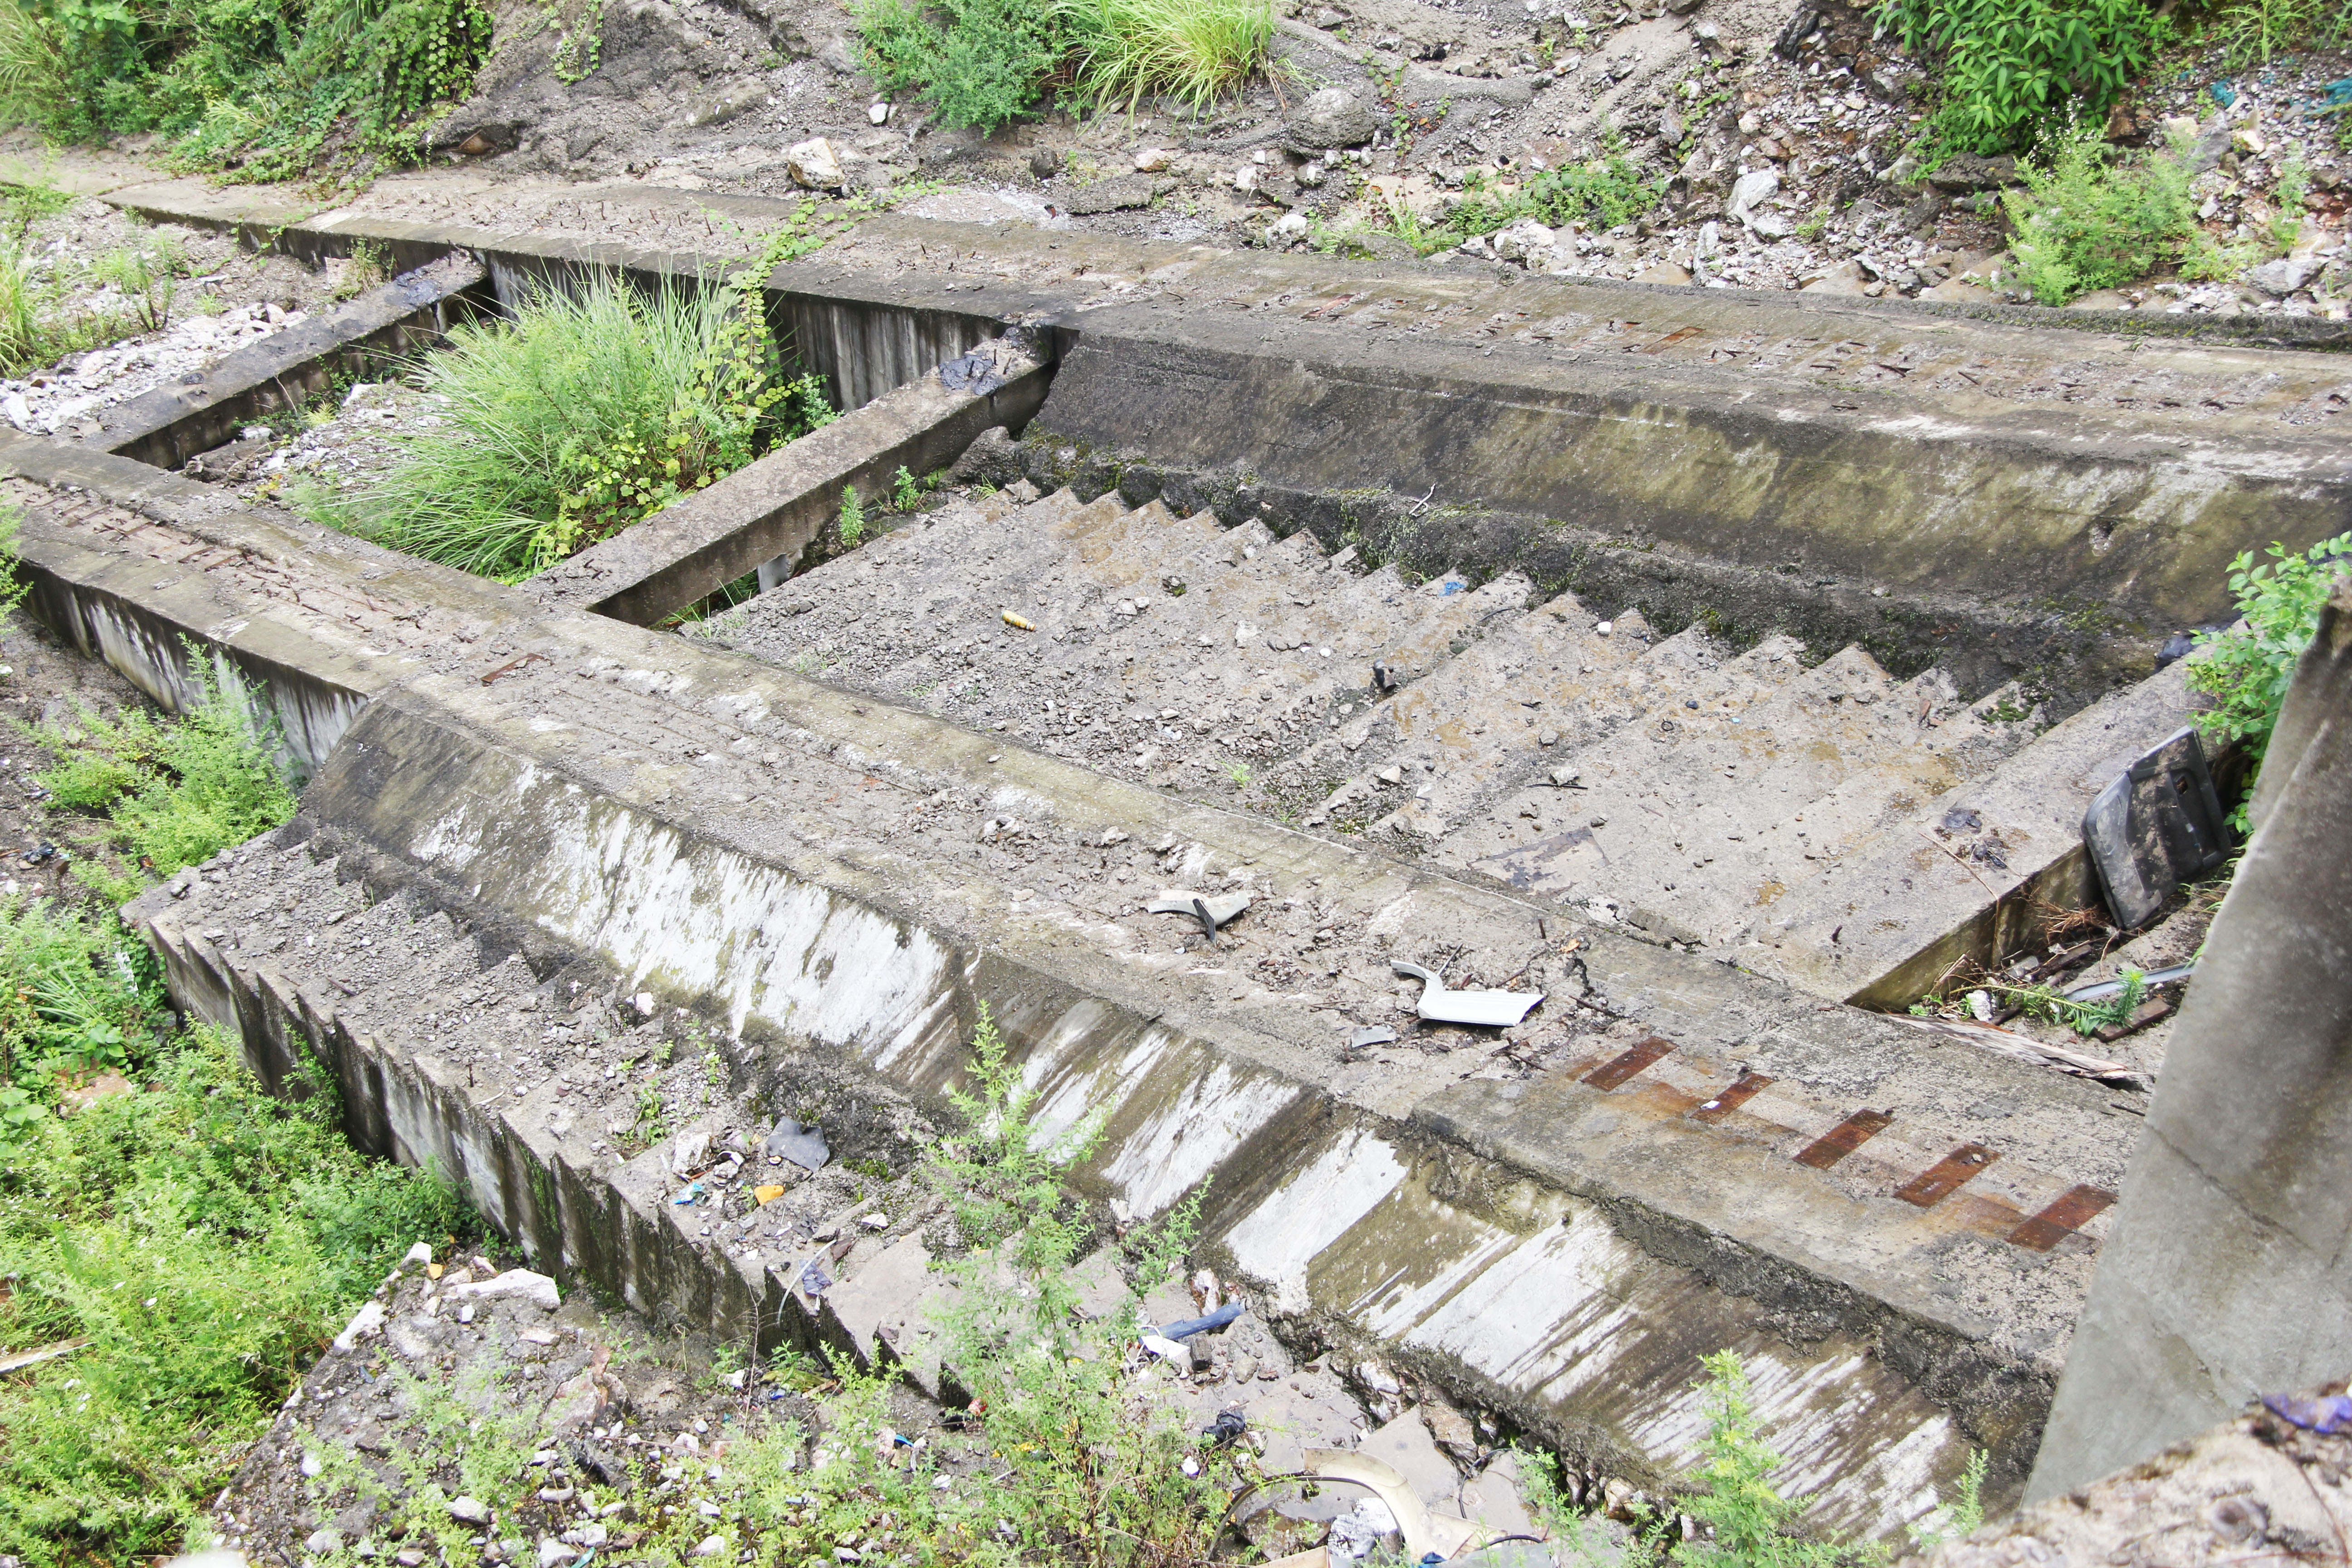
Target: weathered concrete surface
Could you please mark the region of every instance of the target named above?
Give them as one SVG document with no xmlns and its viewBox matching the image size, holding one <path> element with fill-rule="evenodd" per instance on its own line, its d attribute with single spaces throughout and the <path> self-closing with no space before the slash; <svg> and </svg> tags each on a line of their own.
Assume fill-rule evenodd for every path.
<svg viewBox="0 0 2352 1568">
<path fill-rule="evenodd" d="M 848 486 L 877 507 L 899 468 L 924 477 L 952 463 L 984 428 L 1025 426 L 1050 385 L 1052 366 L 1025 361 L 1025 368 L 989 395 L 950 391 L 934 372 L 879 395 L 840 417 L 531 579 L 529 590 L 547 603 L 576 605 L 638 625 L 651 625 L 780 556 L 793 567 L 814 555 Z"/>
<path fill-rule="evenodd" d="M 240 426 L 269 412 L 299 405 L 327 386 L 336 370 L 415 353 L 443 338 L 451 325 L 481 311 L 488 303 L 486 267 L 469 257 L 453 254 L 434 261 L 187 376 L 107 409 L 101 414 L 100 447 L 105 451 L 165 468 L 177 468 L 190 458 L 227 442 Z"/>
<path fill-rule="evenodd" d="M 2303 1430 L 2258 1407 L 2190 1438 L 2144 1450 L 2145 1457 L 2113 1473 L 2037 1502 L 1927 1554 L 1924 1568 L 2102 1568 L 2123 1563 L 2156 1563 L 2169 1568 L 2213 1568 L 2252 1562 L 2340 1562 L 2352 1531 L 2352 1438 Z M 2303 1396 L 2308 1400 L 2343 1392 L 2339 1377 Z"/>
<path fill-rule="evenodd" d="M 2338 1378 L 2352 1357 L 2352 1187 L 2344 1181 L 2345 1152 L 2352 1147 L 2352 585 L 2338 584 L 2297 670 L 2261 775 L 2259 825 L 2210 931 L 2168 1049 L 2166 1068 L 2116 1214 L 2114 1238 L 2098 1273 L 2031 1484 L 2035 1500 L 2059 1494 L 2226 1416 L 2251 1392 L 2275 1392 Z"/>
<path fill-rule="evenodd" d="M 2077 1185 L 2112 1185 L 2133 1131 L 2097 1089 L 1803 999 L 1705 961 L 1580 927 L 1502 894 L 1127 784 L 794 675 L 415 564 L 287 520 L 174 511 L 184 503 L 154 486 L 129 497 L 166 521 L 30 508 L 25 550 L 51 580 L 44 605 L 78 605 L 72 575 L 92 558 L 114 572 L 104 596 L 201 637 L 264 622 L 277 637 L 314 636 L 329 658 L 387 673 L 310 791 L 311 818 L 471 928 L 511 931 L 707 1014 L 724 1031 L 834 1057 L 868 1081 L 926 1104 L 954 1077 L 978 1003 L 992 1003 L 1056 1122 L 1100 1110 L 1108 1135 L 1088 1186 L 1154 1212 L 1212 1173 L 1207 1245 L 1320 1337 L 1395 1357 L 1620 1473 L 1650 1476 L 1686 1462 L 1700 1427 L 1689 1390 L 1697 1352 L 1729 1344 L 1751 1359 L 1796 1481 L 1826 1525 L 1888 1531 L 1980 1444 L 2011 1484 L 2033 1436 L 2101 1226 L 2052 1232 L 2047 1251 L 2009 1239 Z M 467 1061 L 462 1089 L 447 1040 L 404 1066 L 396 1044 L 346 1092 L 405 1110 L 410 1148 L 498 1175 L 489 1211 L 554 1258 L 617 1221 L 600 1189 L 548 1197 L 471 1097 L 498 1082 L 496 1062 Z M 1344 1047 L 1358 1022 L 1401 1017 L 1390 955 L 1449 963 L 1448 976 L 1539 984 L 1553 998 L 1503 1040 L 1434 1032 L 1355 1061 Z M 770 1288 L 669 1242 L 623 1252 L 646 1284 L 721 1311 Z M 1169 879 L 1257 895 L 1215 952 L 1139 905 Z M 185 986 L 232 994 L 254 960 L 221 954 L 200 924 L 163 942 Z M 265 591 L 288 537 L 320 547 L 284 599 Z M 1866 1106 L 1877 1134 L 1832 1163 L 1816 1146 Z M 191 574 L 157 572 L 203 553 L 206 595 L 139 587 Z M 1964 1186 L 1927 1176 L 1974 1147 Z M 82 458 L 81 481 L 104 490 L 121 476 Z M 151 658 L 153 639 L 107 645 L 110 658 Z M 297 986 L 348 995 L 326 968 Z"/>
<path fill-rule="evenodd" d="M 1661 626 L 1721 616 L 1752 632 L 1793 631 L 1824 652 L 1858 641 L 1903 675 L 1942 662 L 1972 695 L 2020 678 L 2070 710 L 2137 674 L 2172 630 L 2228 620 L 2227 562 L 2276 540 L 2298 548 L 2352 526 L 2352 457 L 2333 425 L 2352 404 L 2352 365 L 2331 354 L 2159 339 L 2186 319 L 2152 317 L 2126 334 L 2028 312 L 1601 284 L 1474 268 L 1400 268 L 1029 231 L 1006 233 L 886 215 L 769 277 L 771 297 L 843 392 L 895 385 L 939 342 L 1015 316 L 1055 322 L 1066 367 L 1037 423 L 1136 503 L 1178 487 L 1205 491 L 1229 522 L 1259 514 L 1430 570 L 1522 571 L 1545 590 L 1633 594 Z M 110 195 L 138 211 L 228 226 L 297 249 L 384 243 L 402 259 L 462 245 L 488 257 L 503 300 L 529 278 L 608 265 L 643 277 L 718 275 L 728 262 L 293 210 L 173 184 Z M 712 210 L 784 222 L 789 205 L 733 197 Z"/>
</svg>

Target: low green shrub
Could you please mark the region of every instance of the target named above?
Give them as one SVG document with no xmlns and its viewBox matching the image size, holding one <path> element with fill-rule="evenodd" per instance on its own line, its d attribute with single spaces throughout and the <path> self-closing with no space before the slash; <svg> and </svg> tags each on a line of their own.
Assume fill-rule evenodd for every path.
<svg viewBox="0 0 2352 1568">
<path fill-rule="evenodd" d="M 2043 304 L 2062 305 L 2088 291 L 2116 287 L 2193 251 L 2200 237 L 2189 162 L 2180 148 L 2157 150 L 2133 159 L 2119 159 L 2095 136 L 2079 126 L 2056 139 L 2046 158 L 2020 160 L 2023 186 L 2003 195 L 2013 229 L 2010 249 L 2028 289 Z"/>
<path fill-rule="evenodd" d="M 1275 12 L 1267 0 L 853 0 L 868 69 L 887 89 L 917 92 L 932 102 L 942 123 L 990 132 L 1035 111 L 1056 87 L 1082 104 L 1137 106 L 1147 95 L 1166 94 L 1198 110 L 1268 67 Z"/>
<path fill-rule="evenodd" d="M 411 366 L 415 383 L 446 404 L 439 424 L 400 436 L 394 464 L 373 482 L 351 491 L 298 488 L 292 500 L 315 519 L 399 549 L 500 581 L 516 581 L 625 528 L 748 464 L 766 449 L 832 417 L 815 377 L 787 378 L 752 295 L 667 289 L 647 297 L 612 275 L 596 276 L 578 297 L 536 292 L 511 322 L 459 326 L 447 344 Z"/>
<path fill-rule="evenodd" d="M 14 1159 L 14 1142 L 50 1113 L 64 1082 L 79 1075 L 134 1068 L 165 1018 L 160 978 L 152 955 L 110 918 L 91 918 L 40 900 L 0 898 L 0 1152 Z"/>
<path fill-rule="evenodd" d="M 129 865 L 118 870 L 88 858 L 75 865 L 76 879 L 120 902 L 150 883 L 285 823 L 297 803 L 278 763 L 283 742 L 272 723 L 257 718 L 238 692 L 216 681 L 201 654 L 190 651 L 201 687 L 200 701 L 176 721 L 131 708 L 110 718 L 81 707 L 71 724 L 44 726 L 39 735 L 58 754 L 58 763 L 35 776 L 59 804 L 101 819 L 100 842 L 120 850 Z"/>
<path fill-rule="evenodd" d="M 1495 232 L 1521 218 L 1533 217 L 1554 227 L 1579 223 L 1604 230 L 1634 221 L 1654 208 L 1664 197 L 1672 177 L 1664 174 L 1644 179 L 1620 142 L 1612 140 L 1600 157 L 1541 172 L 1527 179 L 1508 196 L 1488 195 L 1489 185 L 1482 174 L 1449 212 L 1446 226 L 1466 237 Z"/>
<path fill-rule="evenodd" d="M 187 166 L 236 171 L 242 179 L 278 179 L 300 174 L 336 146 L 353 156 L 412 162 L 421 155 L 420 130 L 434 106 L 463 97 L 491 42 L 491 16 L 478 0 L 0 0 L 0 117 L 72 142 L 147 132 L 164 132 L 172 157 Z"/>
<path fill-rule="evenodd" d="M 2047 120 L 2076 104 L 2093 121 L 2102 120 L 2118 95 L 2151 66 L 2171 35 L 2168 21 L 2143 0 L 1880 0 L 1880 22 L 1907 47 L 1937 62 L 1941 103 L 1932 121 L 1931 141 L 1953 151 L 1983 153 L 2014 151 L 2032 143 Z"/>
<path fill-rule="evenodd" d="M 2200 731 L 2210 742 L 2242 744 L 2259 767 L 2298 662 L 2315 632 L 2320 613 L 2335 583 L 2352 571 L 2352 532 L 2316 542 L 2306 552 L 2293 552 L 2275 542 L 2267 549 L 2268 562 L 2258 564 L 2252 552 L 2242 552 L 2232 561 L 2229 581 L 2244 625 L 2197 636 L 2200 654 L 2187 670 L 2189 688 L 2214 698 L 2214 705 L 2197 719 Z M 2234 820 L 2242 833 L 2247 826 L 2242 805 Z"/>
<path fill-rule="evenodd" d="M 0 1172 L 0 1273 L 14 1288 L 0 1298 L 0 1352 L 87 1339 L 84 1348 L 0 1383 L 0 1540 L 30 1568 L 131 1562 L 173 1552 L 313 1359 L 413 1240 L 444 1241 L 472 1225 L 458 1197 L 428 1173 L 363 1160 L 336 1133 L 329 1094 L 290 1103 L 269 1097 L 236 1060 L 234 1041 L 205 1026 L 177 1041 L 135 1051 L 142 1088 L 19 1127 Z M 66 918 L 19 910 L 16 923 Z M 25 972 L 5 966 L 0 984 L 22 984 Z"/>
</svg>

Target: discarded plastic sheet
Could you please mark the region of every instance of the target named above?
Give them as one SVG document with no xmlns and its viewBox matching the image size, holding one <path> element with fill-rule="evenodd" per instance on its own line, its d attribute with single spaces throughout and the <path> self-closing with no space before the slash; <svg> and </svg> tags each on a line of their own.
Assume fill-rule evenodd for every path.
<svg viewBox="0 0 2352 1568">
<path fill-rule="evenodd" d="M 0 1356 L 0 1373 L 14 1372 L 68 1354 L 89 1344 L 90 1340 L 86 1337 L 59 1342 L 42 1347 Z"/>
<path fill-rule="evenodd" d="M 2220 868 L 2228 858 L 2231 836 L 2195 728 L 2185 726 L 2136 761 L 2100 792 L 2084 816 L 2081 834 L 2116 924 L 2126 931 L 2143 926 L 2161 910 L 2176 888 Z"/>
<path fill-rule="evenodd" d="M 1196 1334 L 1223 1328 L 1242 1315 L 1244 1309 L 1240 1302 L 1229 1302 L 1202 1317 L 1161 1326 L 1157 1332 L 1169 1341 L 1181 1341 Z"/>
<path fill-rule="evenodd" d="M 701 1183 L 698 1181 L 690 1183 L 671 1200 L 674 1205 L 689 1205 L 698 1201 L 704 1194 L 705 1190 Z"/>
<path fill-rule="evenodd" d="M 763 1143 L 765 1153 L 781 1157 L 807 1170 L 817 1171 L 830 1161 L 831 1152 L 819 1126 L 813 1124 L 805 1126 L 787 1117 L 779 1121 Z"/>
<path fill-rule="evenodd" d="M 819 1260 L 812 1260 L 803 1268 L 797 1280 L 797 1287 L 813 1298 L 819 1296 L 835 1283 L 823 1268 Z"/>
<path fill-rule="evenodd" d="M 1425 985 L 1417 1008 L 1418 1016 L 1426 1020 L 1496 1026 L 1516 1026 L 1545 995 L 1539 992 L 1517 993 L 1488 990 L 1449 991 L 1436 972 L 1400 960 L 1391 960 L 1392 970 L 1401 976 L 1422 980 Z"/>
<path fill-rule="evenodd" d="M 1228 1410 L 1220 1412 L 1211 1426 L 1203 1429 L 1201 1436 L 1221 1447 L 1229 1446 L 1245 1434 L 1247 1427 L 1245 1416 L 1238 1411 Z"/>
<path fill-rule="evenodd" d="M 1157 914 L 1177 914 L 1200 919 L 1196 906 L 1205 906 L 1210 919 L 1218 929 L 1230 923 L 1249 907 L 1255 895 L 1244 892 L 1209 896 L 1172 889 L 1147 905 L 1147 912 Z"/>
<path fill-rule="evenodd" d="M 1308 1473 L 1357 1483 L 1372 1490 L 1396 1521 L 1411 1557 L 1417 1561 L 1434 1552 L 1441 1561 L 1455 1554 L 1474 1539 L 1490 1533 L 1466 1519 L 1432 1515 L 1402 1475 L 1386 1462 L 1364 1454 L 1339 1450 L 1309 1449 L 1303 1456 L 1303 1468 Z"/>
<path fill-rule="evenodd" d="M 2274 1415 L 2298 1427 L 2327 1436 L 2352 1435 L 2352 1395 L 2337 1394 L 2310 1399 L 2283 1394 L 2264 1396 L 2262 1404 Z"/>
<path fill-rule="evenodd" d="M 1370 1026 L 1356 1028 L 1351 1035 L 1349 1044 L 1350 1049 L 1362 1049 L 1372 1046 L 1395 1042 L 1399 1037 L 1392 1027 L 1382 1026 Z"/>
<path fill-rule="evenodd" d="M 1145 1350 L 1153 1355 L 1164 1360 L 1181 1361 L 1190 1364 L 1191 1353 L 1187 1347 L 1177 1342 L 1156 1333 L 1146 1333 L 1140 1336 L 1139 1342 Z"/>
<path fill-rule="evenodd" d="M 2091 984 L 2063 994 L 2067 1001 L 2088 1003 L 2105 1000 L 2119 994 L 2126 989 L 2122 978 Z M 2151 987 L 2186 981 L 2193 973 L 2195 964 L 2189 963 L 2145 973 L 2141 976 L 2142 984 Z"/>
</svg>

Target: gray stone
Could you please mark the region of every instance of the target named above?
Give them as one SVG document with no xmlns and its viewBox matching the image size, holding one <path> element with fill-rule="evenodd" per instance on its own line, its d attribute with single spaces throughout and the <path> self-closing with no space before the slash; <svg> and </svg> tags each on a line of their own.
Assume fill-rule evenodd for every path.
<svg viewBox="0 0 2352 1568">
<path fill-rule="evenodd" d="M 447 1507 L 450 1517 L 460 1522 L 479 1527 L 488 1526 L 492 1515 L 487 1505 L 470 1496 L 462 1495 L 450 1500 Z"/>
<path fill-rule="evenodd" d="M 1380 122 L 1372 108 L 1346 89 L 1333 87 L 1318 89 L 1305 100 L 1288 123 L 1290 136 L 1306 146 L 1323 149 L 1356 147 L 1370 141 Z"/>
<path fill-rule="evenodd" d="M 2315 255 L 2307 256 L 2280 258 L 2255 267 L 2248 273 L 2248 279 L 2254 287 L 2272 298 L 2284 298 L 2303 289 L 2325 266 L 2324 258 Z"/>
<path fill-rule="evenodd" d="M 1091 216 L 1108 212 L 1147 207 L 1156 196 L 1174 188 L 1174 182 L 1163 175 L 1135 174 L 1108 179 L 1068 192 L 1058 204 L 1067 212 L 1076 216 Z"/>
<path fill-rule="evenodd" d="M 845 178 L 840 159 L 827 139 L 820 137 L 792 145 L 785 153 L 786 172 L 795 184 L 808 189 L 837 189 L 843 185 Z"/>
</svg>

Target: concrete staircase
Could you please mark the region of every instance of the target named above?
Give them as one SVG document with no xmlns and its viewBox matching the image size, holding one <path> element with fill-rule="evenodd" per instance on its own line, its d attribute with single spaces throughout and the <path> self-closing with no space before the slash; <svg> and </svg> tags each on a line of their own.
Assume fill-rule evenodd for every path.
<svg viewBox="0 0 2352 1568">
<path fill-rule="evenodd" d="M 1856 995 L 1919 952 L 1927 926 L 1968 920 L 2073 849 L 2063 832 L 2097 787 L 2077 756 L 2088 730 L 2104 759 L 2153 744 L 2185 719 L 2187 696 L 2167 677 L 2109 698 L 2045 737 L 2014 685 L 1967 700 L 1939 668 L 1899 680 L 1857 647 L 1807 668 L 1798 641 L 1777 635 L 1738 652 L 1696 626 L 1660 638 L 1636 611 L 1608 619 L 1565 595 L 1539 604 L 1523 577 L 1409 583 L 1392 567 L 1355 570 L 1350 549 L 1328 558 L 1305 532 L 1277 541 L 1265 530 L 1062 492 L 1023 504 L 1007 496 L 947 503 L 698 628 L 743 650 L 1097 767 L 1485 876 L 1664 942 L 1719 951 L 1830 994 Z M 2039 814 L 2034 830 L 2004 833 L 1960 798 L 1969 793 Z M 1832 952 L 1822 963 L 1773 962 L 1792 932 Z M 1903 920 L 1843 920 L 1890 895 L 1913 906 Z"/>
</svg>

